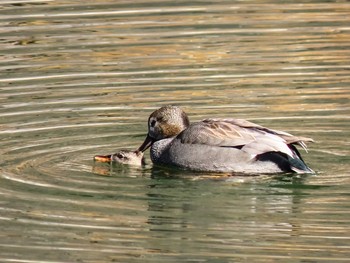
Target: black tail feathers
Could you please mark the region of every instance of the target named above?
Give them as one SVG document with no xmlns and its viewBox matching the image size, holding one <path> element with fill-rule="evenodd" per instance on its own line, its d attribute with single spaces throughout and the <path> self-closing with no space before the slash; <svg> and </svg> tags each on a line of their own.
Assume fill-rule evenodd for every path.
<svg viewBox="0 0 350 263">
<path fill-rule="evenodd" d="M 314 171 L 306 165 L 301 156 L 299 152 L 294 145 L 288 145 L 294 154 L 294 156 L 292 157 L 284 153 L 280 152 L 269 152 L 261 154 L 256 157 L 258 161 L 269 161 L 273 162 L 278 165 L 278 166 L 282 171 L 286 172 L 307 173 L 314 173 Z"/>
</svg>

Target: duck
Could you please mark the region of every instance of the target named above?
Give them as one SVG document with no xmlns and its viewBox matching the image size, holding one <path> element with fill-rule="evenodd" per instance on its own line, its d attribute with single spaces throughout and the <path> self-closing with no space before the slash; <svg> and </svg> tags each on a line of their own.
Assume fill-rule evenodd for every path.
<svg viewBox="0 0 350 263">
<path fill-rule="evenodd" d="M 315 172 L 304 162 L 296 146 L 300 146 L 307 152 L 306 142 L 314 142 L 311 138 L 295 136 L 283 131 L 267 128 L 243 119 L 227 118 L 209 118 L 191 124 L 186 113 L 178 106 L 167 105 L 156 110 L 148 117 L 148 133 L 143 143 L 134 152 L 144 152 L 150 147 L 150 158 L 155 165 L 168 165 L 192 171 L 250 174 L 293 173 L 302 174 Z"/>
<path fill-rule="evenodd" d="M 135 166 L 142 166 L 146 165 L 143 152 L 139 151 L 135 151 L 122 149 L 117 152 L 113 154 L 107 155 L 98 155 L 94 156 L 94 161 L 108 163 L 114 162 L 120 164 L 130 165 Z"/>
</svg>

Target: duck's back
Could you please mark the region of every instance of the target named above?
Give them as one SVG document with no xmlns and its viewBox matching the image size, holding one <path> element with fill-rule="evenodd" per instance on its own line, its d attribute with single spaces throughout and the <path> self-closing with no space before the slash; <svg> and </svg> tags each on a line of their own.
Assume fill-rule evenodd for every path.
<svg viewBox="0 0 350 263">
<path fill-rule="evenodd" d="M 303 139 L 309 140 L 311 139 L 297 137 L 281 131 L 272 130 L 244 120 L 228 119 L 206 119 L 204 121 L 192 124 L 175 138 L 165 139 L 155 142 L 151 149 L 151 158 L 154 163 L 158 163 L 169 164 L 183 168 L 200 171 L 226 172 L 249 173 L 269 173 L 288 172 L 309 173 L 313 171 L 305 164 L 296 148 L 293 144 L 300 144 L 304 146 Z"/>
</svg>

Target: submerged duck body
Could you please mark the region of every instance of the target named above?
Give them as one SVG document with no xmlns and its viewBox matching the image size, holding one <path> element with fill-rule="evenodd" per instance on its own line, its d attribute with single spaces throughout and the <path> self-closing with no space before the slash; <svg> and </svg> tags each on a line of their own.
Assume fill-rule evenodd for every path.
<svg viewBox="0 0 350 263">
<path fill-rule="evenodd" d="M 237 119 L 207 119 L 191 124 L 185 112 L 176 106 L 166 106 L 157 110 L 150 115 L 148 122 L 148 134 L 144 142 L 137 150 L 142 152 L 151 146 L 150 155 L 153 163 L 171 165 L 186 169 L 198 171 L 245 173 L 277 173 L 281 172 L 314 173 L 303 160 L 295 145 L 299 145 L 306 149 L 306 142 L 314 141 L 309 138 L 294 136 L 288 133 L 267 128 L 245 120 Z"/>
</svg>

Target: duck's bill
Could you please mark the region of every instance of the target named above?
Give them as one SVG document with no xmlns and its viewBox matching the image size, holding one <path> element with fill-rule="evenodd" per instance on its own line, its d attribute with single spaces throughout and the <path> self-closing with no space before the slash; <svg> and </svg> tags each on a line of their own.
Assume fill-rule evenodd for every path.
<svg viewBox="0 0 350 263">
<path fill-rule="evenodd" d="M 148 134 L 147 137 L 146 137 L 144 142 L 143 143 L 136 151 L 137 152 L 144 152 L 146 150 L 153 144 L 154 141 Z"/>
<path fill-rule="evenodd" d="M 111 162 L 112 155 L 96 155 L 95 157 L 94 155 L 94 160 L 100 162 Z"/>
</svg>

